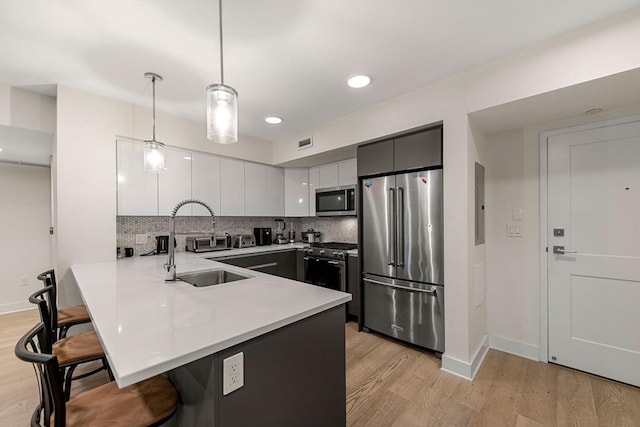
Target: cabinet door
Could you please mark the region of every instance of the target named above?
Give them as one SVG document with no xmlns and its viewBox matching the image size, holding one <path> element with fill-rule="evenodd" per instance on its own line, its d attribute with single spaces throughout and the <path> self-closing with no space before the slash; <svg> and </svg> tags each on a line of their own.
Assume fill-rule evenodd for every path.
<svg viewBox="0 0 640 427">
<path fill-rule="evenodd" d="M 361 276 L 360 271 L 360 267 L 358 257 L 352 256 L 348 256 L 347 269 L 348 278 L 347 279 L 347 292 L 352 294 L 352 300 L 347 305 L 347 313 L 352 316 L 358 317 L 360 302 L 360 280 Z"/>
<path fill-rule="evenodd" d="M 304 258 L 305 254 L 303 250 L 301 249 L 297 249 L 296 252 L 296 280 L 301 281 L 299 282 L 304 282 Z"/>
<path fill-rule="evenodd" d="M 339 162 L 338 163 L 338 185 L 341 186 L 352 185 L 356 185 L 357 183 L 356 158 L 354 158 Z"/>
<path fill-rule="evenodd" d="M 164 216 L 170 215 L 175 206 L 182 201 L 191 198 L 191 153 L 186 151 L 169 148 L 165 148 L 165 170 L 158 174 L 158 197 L 159 215 Z M 192 212 L 192 205 L 186 205 L 179 210 L 178 216 L 190 216 Z"/>
<path fill-rule="evenodd" d="M 119 140 L 117 144 L 117 215 L 144 216 L 154 216 L 158 215 L 158 173 L 149 173 L 144 171 L 144 153 L 143 144 Z"/>
<path fill-rule="evenodd" d="M 357 175 L 358 177 L 392 172 L 394 166 L 393 157 L 394 153 L 393 140 L 387 140 L 357 147 Z"/>
<path fill-rule="evenodd" d="M 319 188 L 319 167 L 314 167 L 309 169 L 309 216 L 316 216 L 316 203 L 315 192 L 317 188 Z"/>
<path fill-rule="evenodd" d="M 265 216 L 266 208 L 266 175 L 265 166 L 257 163 L 245 162 L 245 215 L 250 216 Z"/>
<path fill-rule="evenodd" d="M 308 169 L 285 169 L 285 216 L 290 217 L 305 217 L 309 215 Z"/>
<path fill-rule="evenodd" d="M 336 187 L 339 185 L 338 180 L 338 163 L 331 163 L 319 167 L 319 182 L 320 188 L 325 188 Z"/>
<path fill-rule="evenodd" d="M 220 158 L 200 153 L 192 153 L 192 198 L 200 200 L 208 204 L 214 211 L 215 215 L 220 215 Z M 209 216 L 209 212 L 203 206 L 194 204 L 192 206 L 192 212 L 194 216 Z"/>
<path fill-rule="evenodd" d="M 237 160 L 225 158 L 220 158 L 221 182 L 221 216 L 245 216 L 245 191 L 244 168 L 244 162 Z"/>
<path fill-rule="evenodd" d="M 275 167 L 266 166 L 266 210 L 264 215 L 269 216 L 284 216 L 285 212 L 284 205 L 284 169 Z"/>
<path fill-rule="evenodd" d="M 440 127 L 394 139 L 394 149 L 393 158 L 395 171 L 403 171 L 420 168 L 442 165 L 442 128 Z"/>
<path fill-rule="evenodd" d="M 277 276 L 293 280 L 296 280 L 297 276 L 296 250 L 292 250 L 277 253 L 278 257 Z"/>
</svg>

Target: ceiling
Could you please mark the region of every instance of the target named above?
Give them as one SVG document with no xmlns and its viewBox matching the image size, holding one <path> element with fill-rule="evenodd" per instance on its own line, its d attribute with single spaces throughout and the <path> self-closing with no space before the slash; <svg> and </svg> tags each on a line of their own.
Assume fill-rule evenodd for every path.
<svg viewBox="0 0 640 427">
<path fill-rule="evenodd" d="M 239 91 L 239 133 L 270 141 L 294 138 L 319 125 L 538 42 L 572 30 L 640 4 L 640 0 L 256 0 L 224 0 L 223 9 L 225 83 Z M 144 73 L 152 70 L 165 78 L 156 88 L 158 111 L 205 122 L 205 86 L 220 82 L 217 2 L 204 0 L 46 1 L 0 0 L 0 83 L 29 88 L 54 95 L 56 83 L 136 104 L 151 106 L 151 86 Z M 372 85 L 358 90 L 346 87 L 346 78 L 362 72 L 371 76 Z M 267 125 L 263 118 L 273 114 L 285 119 L 281 125 Z"/>
</svg>

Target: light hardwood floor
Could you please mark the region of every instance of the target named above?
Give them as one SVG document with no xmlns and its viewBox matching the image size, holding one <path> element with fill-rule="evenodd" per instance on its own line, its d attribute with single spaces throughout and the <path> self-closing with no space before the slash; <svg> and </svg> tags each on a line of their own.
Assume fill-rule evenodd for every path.
<svg viewBox="0 0 640 427">
<path fill-rule="evenodd" d="M 347 425 L 352 426 L 514 426 L 520 427 L 543 426 L 640 426 L 640 389 L 550 364 L 539 363 L 491 349 L 473 383 L 440 371 L 440 361 L 430 354 L 374 334 L 358 333 L 354 322 L 346 326 L 347 374 Z M 13 352 L 16 340 L 37 322 L 37 314 L 34 310 L 0 315 L 0 427 L 26 426 L 37 401 L 37 386 L 31 366 L 16 359 Z M 106 375 L 100 374 L 74 384 L 72 395 L 106 381 Z"/>
</svg>

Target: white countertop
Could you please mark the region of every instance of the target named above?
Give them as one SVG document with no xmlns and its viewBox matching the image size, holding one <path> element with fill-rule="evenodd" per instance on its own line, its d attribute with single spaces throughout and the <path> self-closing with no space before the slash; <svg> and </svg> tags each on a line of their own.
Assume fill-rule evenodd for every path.
<svg viewBox="0 0 640 427">
<path fill-rule="evenodd" d="M 163 266 L 167 256 L 134 257 L 103 263 L 73 265 L 71 269 L 76 280 L 119 387 L 123 387 L 183 365 L 305 318 L 350 301 L 352 295 L 204 259 L 202 254 L 176 253 L 177 273 L 220 268 L 252 276 L 248 279 L 204 288 L 197 288 L 181 281 L 165 283 Z"/>
</svg>

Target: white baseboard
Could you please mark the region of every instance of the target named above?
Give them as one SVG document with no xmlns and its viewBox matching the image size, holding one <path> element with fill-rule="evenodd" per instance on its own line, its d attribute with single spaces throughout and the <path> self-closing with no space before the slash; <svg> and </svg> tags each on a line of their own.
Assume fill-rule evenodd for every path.
<svg viewBox="0 0 640 427">
<path fill-rule="evenodd" d="M 518 356 L 536 361 L 540 361 L 539 354 L 539 346 L 524 343 L 499 336 L 491 335 L 489 338 L 489 347 Z"/>
<path fill-rule="evenodd" d="M 0 304 L 0 314 L 4 314 L 14 312 L 27 310 L 34 309 L 34 305 L 27 301 L 22 302 L 8 303 L 4 304 Z"/>
<path fill-rule="evenodd" d="M 446 355 L 446 353 L 442 355 L 442 363 L 441 370 L 457 376 L 472 382 L 481 365 L 489 349 L 489 337 L 486 335 L 482 342 L 476 351 L 470 363 L 466 362 L 460 360 Z"/>
</svg>

